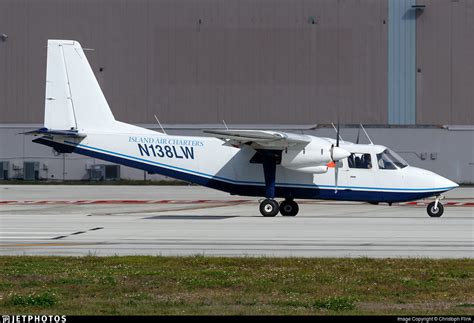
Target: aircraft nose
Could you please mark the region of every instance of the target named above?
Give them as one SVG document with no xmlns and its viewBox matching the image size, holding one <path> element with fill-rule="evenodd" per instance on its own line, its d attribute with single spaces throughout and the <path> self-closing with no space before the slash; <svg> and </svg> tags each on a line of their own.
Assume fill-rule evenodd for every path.
<svg viewBox="0 0 474 323">
<path fill-rule="evenodd" d="M 338 161 L 347 157 L 350 156 L 350 153 L 346 150 L 340 147 L 333 146 L 332 148 L 332 152 L 331 156 L 333 161 Z"/>
<path fill-rule="evenodd" d="M 446 188 L 453 189 L 459 186 L 458 184 L 446 178 L 439 175 L 437 175 L 436 182 L 437 186 L 441 188 Z"/>
<path fill-rule="evenodd" d="M 413 179 L 413 182 L 417 182 L 420 187 L 427 187 L 441 191 L 447 191 L 455 188 L 459 186 L 458 184 L 446 178 L 431 171 L 415 167 L 408 167 L 407 170 L 408 174 L 411 174 L 411 178 Z"/>
</svg>

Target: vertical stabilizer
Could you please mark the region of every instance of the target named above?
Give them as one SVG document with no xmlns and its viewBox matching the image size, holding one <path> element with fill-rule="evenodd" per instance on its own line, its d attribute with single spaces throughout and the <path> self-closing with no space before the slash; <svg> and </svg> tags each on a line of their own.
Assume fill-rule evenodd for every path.
<svg viewBox="0 0 474 323">
<path fill-rule="evenodd" d="M 45 127 L 49 129 L 74 130 L 85 132 L 92 130 L 100 130 L 113 125 L 115 120 L 79 42 L 70 40 L 48 40 L 45 110 Z"/>
</svg>

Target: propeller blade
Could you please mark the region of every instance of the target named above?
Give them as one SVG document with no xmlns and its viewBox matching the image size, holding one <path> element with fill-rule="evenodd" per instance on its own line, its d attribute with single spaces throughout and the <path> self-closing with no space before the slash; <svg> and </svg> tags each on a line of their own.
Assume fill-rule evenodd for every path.
<svg viewBox="0 0 474 323">
<path fill-rule="evenodd" d="M 360 143 L 359 142 L 360 134 L 360 128 L 359 126 L 357 135 L 356 144 Z"/>
<path fill-rule="evenodd" d="M 333 127 L 336 131 L 336 145 L 332 144 L 330 150 L 330 152 L 331 160 L 335 162 L 340 160 L 349 156 L 351 154 L 346 150 L 344 149 L 339 147 L 340 137 L 340 124 L 338 119 L 337 130 L 333 123 L 332 124 Z"/>
<path fill-rule="evenodd" d="M 338 190 L 338 164 L 336 161 L 335 166 L 335 194 L 337 194 Z"/>
</svg>

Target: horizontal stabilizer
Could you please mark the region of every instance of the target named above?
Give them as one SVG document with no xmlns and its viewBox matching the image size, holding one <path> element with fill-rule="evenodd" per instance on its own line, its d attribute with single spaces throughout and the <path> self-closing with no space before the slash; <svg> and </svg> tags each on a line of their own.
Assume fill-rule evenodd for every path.
<svg viewBox="0 0 474 323">
<path fill-rule="evenodd" d="M 86 135 L 78 132 L 77 130 L 53 130 L 45 128 L 41 128 L 36 130 L 20 133 L 20 134 L 31 135 L 36 135 L 34 136 L 41 135 L 46 135 L 64 137 L 78 138 L 82 138 L 86 137 Z"/>
</svg>

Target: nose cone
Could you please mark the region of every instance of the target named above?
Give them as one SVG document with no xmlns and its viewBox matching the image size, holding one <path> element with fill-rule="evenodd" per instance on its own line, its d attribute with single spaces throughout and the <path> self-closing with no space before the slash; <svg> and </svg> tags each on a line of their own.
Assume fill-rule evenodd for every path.
<svg viewBox="0 0 474 323">
<path fill-rule="evenodd" d="M 333 161 L 338 161 L 347 157 L 350 156 L 350 153 L 346 150 L 340 147 L 333 146 L 332 149 L 331 157 Z"/>
<path fill-rule="evenodd" d="M 436 182 L 437 186 L 441 188 L 445 188 L 449 190 L 453 189 L 459 186 L 458 184 L 450 180 L 439 175 L 437 175 Z"/>
<path fill-rule="evenodd" d="M 426 188 L 435 189 L 439 191 L 448 191 L 455 188 L 459 186 L 458 184 L 452 181 L 433 172 L 424 169 L 413 167 L 407 167 L 405 171 L 409 178 L 410 178 L 410 182 L 421 188 Z"/>
</svg>

